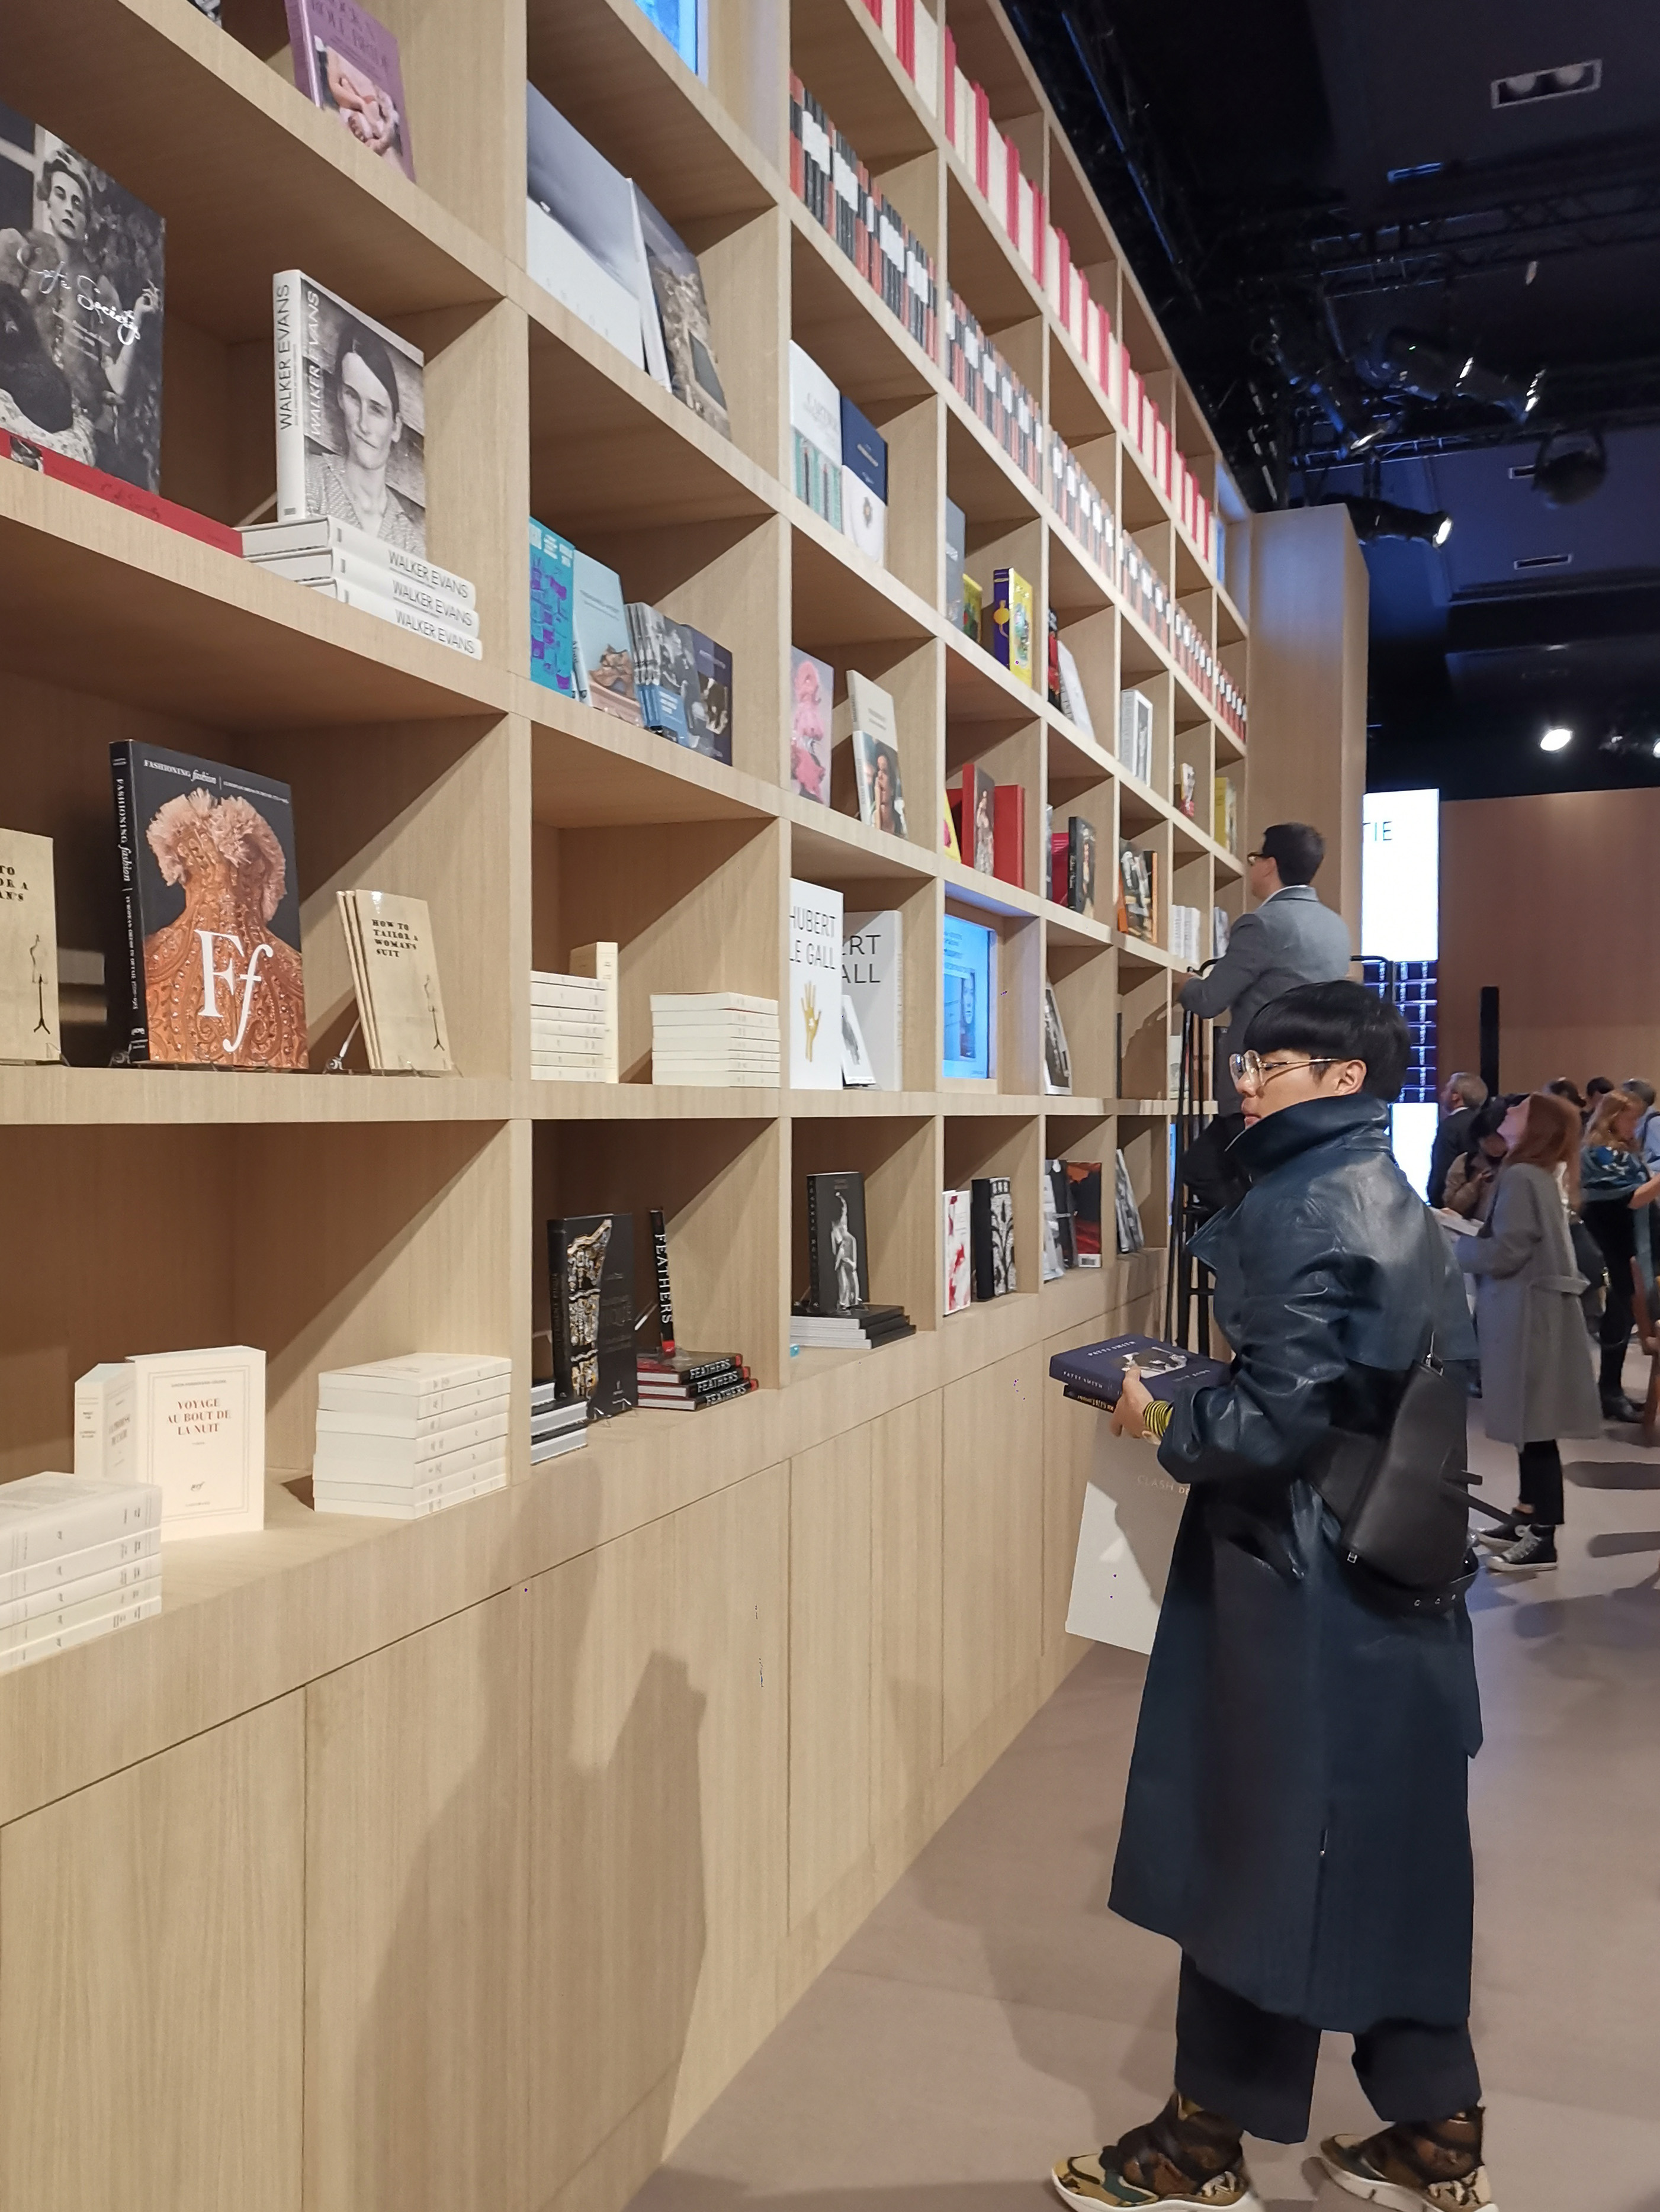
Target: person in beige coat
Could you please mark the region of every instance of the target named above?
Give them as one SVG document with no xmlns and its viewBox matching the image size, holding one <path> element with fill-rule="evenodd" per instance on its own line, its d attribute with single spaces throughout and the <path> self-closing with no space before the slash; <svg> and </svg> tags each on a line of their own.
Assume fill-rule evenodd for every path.
<svg viewBox="0 0 1660 2212">
<path fill-rule="evenodd" d="M 1459 1262 L 1475 1279 L 1483 1404 L 1488 1437 L 1519 1449 L 1522 1535 L 1488 1560 L 1500 1572 L 1556 1565 L 1555 1533 L 1563 1518 L 1563 1480 L 1557 1439 L 1601 1434 L 1600 1404 L 1578 1300 L 1586 1283 L 1575 1265 L 1567 1222 L 1580 1139 L 1578 1115 L 1567 1100 L 1534 1092 L 1511 1107 L 1501 1127 L 1508 1147 L 1487 1221 L 1476 1238 L 1459 1238 Z"/>
</svg>

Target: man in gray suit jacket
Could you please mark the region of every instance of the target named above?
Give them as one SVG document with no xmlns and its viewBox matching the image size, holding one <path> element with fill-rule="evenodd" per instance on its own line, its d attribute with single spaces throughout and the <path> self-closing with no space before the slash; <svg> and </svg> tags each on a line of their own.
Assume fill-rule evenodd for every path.
<svg viewBox="0 0 1660 2212">
<path fill-rule="evenodd" d="M 1258 906 L 1233 923 L 1225 953 L 1206 974 L 1189 979 L 1178 994 L 1182 1007 L 1207 1019 L 1228 1013 L 1228 1027 L 1215 1035 L 1213 1060 L 1219 1117 L 1191 1149 L 1183 1170 L 1195 1194 L 1210 1207 L 1229 1202 L 1233 1193 L 1215 1181 L 1216 1173 L 1226 1177 L 1225 1147 L 1243 1127 L 1238 1097 L 1228 1066 L 1229 1054 L 1241 1050 L 1251 1019 L 1262 1006 L 1298 985 L 1347 978 L 1353 954 L 1347 927 L 1340 915 L 1322 904 L 1311 884 L 1326 853 L 1321 832 L 1303 823 L 1274 824 L 1263 833 L 1261 849 L 1248 855 L 1249 888 Z"/>
</svg>

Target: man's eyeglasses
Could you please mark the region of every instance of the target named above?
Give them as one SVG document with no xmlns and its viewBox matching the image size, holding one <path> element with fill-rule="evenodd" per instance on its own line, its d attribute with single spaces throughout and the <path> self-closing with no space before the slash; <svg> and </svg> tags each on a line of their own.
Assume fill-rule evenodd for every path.
<svg viewBox="0 0 1660 2212">
<path fill-rule="evenodd" d="M 1296 1067 L 1323 1068 L 1337 1063 L 1333 1056 L 1298 1060 L 1265 1060 L 1253 1050 L 1230 1055 L 1229 1066 L 1236 1087 L 1258 1091 L 1268 1082 Z"/>
</svg>

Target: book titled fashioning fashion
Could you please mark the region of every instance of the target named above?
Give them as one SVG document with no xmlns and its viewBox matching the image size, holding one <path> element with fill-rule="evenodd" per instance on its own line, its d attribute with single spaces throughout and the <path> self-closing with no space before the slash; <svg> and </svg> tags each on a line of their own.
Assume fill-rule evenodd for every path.
<svg viewBox="0 0 1660 2212">
<path fill-rule="evenodd" d="M 278 522 L 323 515 L 346 523 L 417 556 L 426 555 L 423 356 L 417 349 L 295 269 L 275 275 L 274 295 Z"/>
</svg>

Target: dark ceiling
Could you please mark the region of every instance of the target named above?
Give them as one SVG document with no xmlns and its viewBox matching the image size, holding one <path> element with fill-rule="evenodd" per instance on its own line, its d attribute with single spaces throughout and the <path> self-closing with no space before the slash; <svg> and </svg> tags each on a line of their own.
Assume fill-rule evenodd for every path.
<svg viewBox="0 0 1660 2212">
<path fill-rule="evenodd" d="M 1452 518 L 1445 544 L 1382 538 L 1366 545 L 1372 592 L 1371 780 L 1378 786 L 1438 783 L 1449 796 L 1660 781 L 1660 39 L 1645 0 L 1008 0 L 1009 9 L 1251 505 L 1261 507 L 1359 495 Z M 1535 463 L 1565 452 L 1591 454 L 1589 496 L 1554 506 L 1533 484 Z M 1541 753 L 1538 735 L 1554 720 L 1576 731 L 1566 751 Z"/>
</svg>

